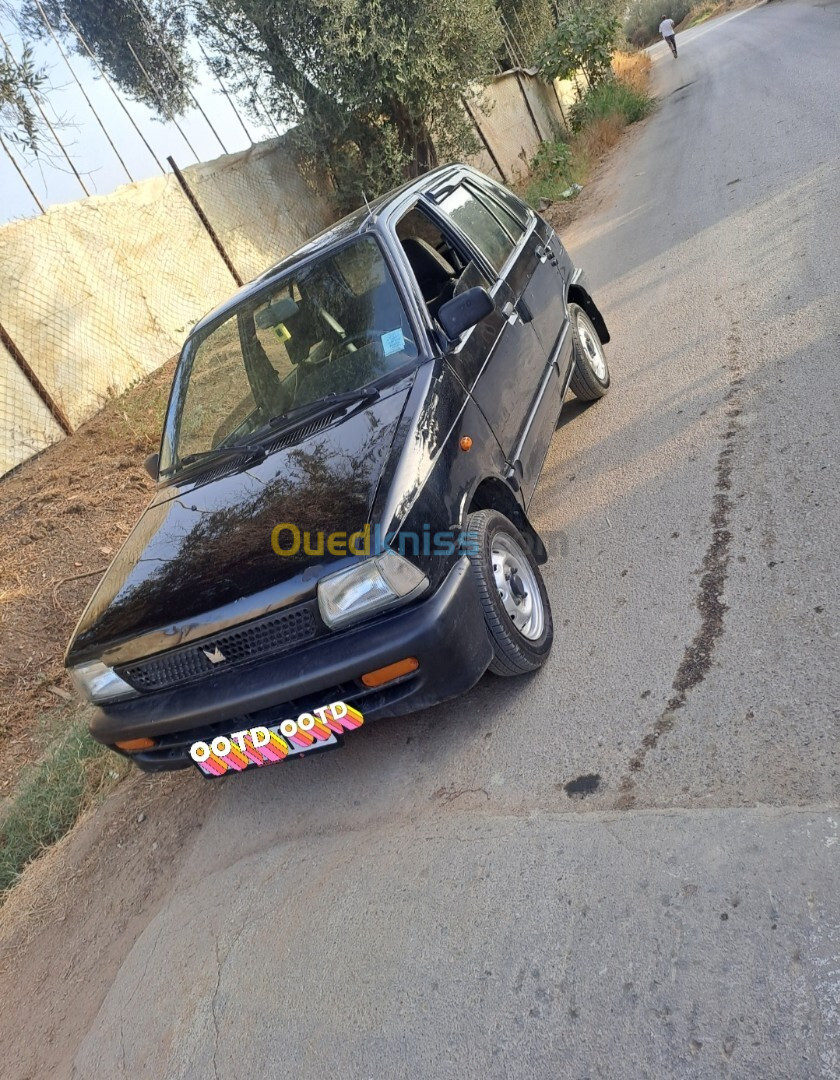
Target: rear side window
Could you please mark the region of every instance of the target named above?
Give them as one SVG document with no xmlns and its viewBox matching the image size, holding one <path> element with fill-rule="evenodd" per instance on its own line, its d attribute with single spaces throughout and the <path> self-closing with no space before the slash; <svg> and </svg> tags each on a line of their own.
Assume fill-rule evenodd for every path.
<svg viewBox="0 0 840 1080">
<path fill-rule="evenodd" d="M 462 183 L 439 202 L 440 208 L 484 255 L 498 273 L 513 250 L 522 232 L 521 226 L 515 239 L 501 223 L 502 208 L 498 207 L 497 214 L 469 188 Z"/>
<path fill-rule="evenodd" d="M 528 207 L 510 191 L 502 186 L 493 182 L 490 178 L 486 178 L 485 182 L 490 189 L 496 201 L 506 208 L 510 217 L 514 219 L 523 230 L 527 227 L 533 216 Z"/>
<path fill-rule="evenodd" d="M 490 203 L 494 214 L 504 226 L 506 230 L 513 239 L 517 244 L 526 231 L 525 227 L 517 217 L 516 217 L 507 209 L 494 200 Z"/>
</svg>

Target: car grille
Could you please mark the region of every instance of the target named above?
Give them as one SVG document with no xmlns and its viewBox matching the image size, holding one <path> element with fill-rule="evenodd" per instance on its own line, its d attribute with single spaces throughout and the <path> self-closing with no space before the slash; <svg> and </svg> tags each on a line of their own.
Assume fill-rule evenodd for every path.
<svg viewBox="0 0 840 1080">
<path fill-rule="evenodd" d="M 117 674 L 137 690 L 147 692 L 175 687 L 258 660 L 284 653 L 318 636 L 325 631 L 315 611 L 315 603 L 311 602 L 240 626 L 234 629 L 137 662 L 116 668 Z M 220 658 L 215 663 L 207 654 Z"/>
</svg>

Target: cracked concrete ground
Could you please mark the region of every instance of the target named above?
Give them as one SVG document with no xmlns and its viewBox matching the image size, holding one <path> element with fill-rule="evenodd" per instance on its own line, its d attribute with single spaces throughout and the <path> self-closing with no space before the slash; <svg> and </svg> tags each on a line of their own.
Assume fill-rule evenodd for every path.
<svg viewBox="0 0 840 1080">
<path fill-rule="evenodd" d="M 360 730 L 337 752 L 209 785 L 177 777 L 177 811 L 158 799 L 143 825 L 147 842 L 176 830 L 195 799 L 195 828 L 112 974 L 93 989 L 85 1022 L 72 1030 L 64 979 L 41 979 L 40 995 L 62 1022 L 47 1033 L 65 1049 L 52 1074 L 109 1080 L 115 1077 L 467 1078 L 643 1077 L 840 1078 L 840 943 L 838 765 L 840 591 L 836 556 L 840 320 L 836 180 L 840 158 L 837 6 L 782 0 L 680 34 L 679 60 L 655 47 L 659 110 L 625 141 L 588 196 L 590 210 L 563 238 L 586 270 L 612 330 L 613 392 L 591 408 L 568 403 L 535 499 L 532 516 L 555 556 L 545 571 L 558 633 L 550 663 L 538 674 L 514 681 L 488 678 L 456 704 Z M 30 1036 L 12 1030 L 2 1035 L 10 1077 L 45 1075 Z M 59 948 L 62 927 L 42 930 Z"/>
</svg>

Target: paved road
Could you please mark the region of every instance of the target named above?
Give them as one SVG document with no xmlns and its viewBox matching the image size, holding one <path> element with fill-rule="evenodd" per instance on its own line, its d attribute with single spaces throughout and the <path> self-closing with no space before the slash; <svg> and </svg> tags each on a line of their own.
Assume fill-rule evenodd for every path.
<svg viewBox="0 0 840 1080">
<path fill-rule="evenodd" d="M 840 4 L 782 0 L 681 35 L 679 61 L 655 49 L 659 110 L 620 151 L 600 186 L 600 206 L 565 237 L 588 272 L 613 330 L 613 394 L 587 411 L 572 404 L 556 437 L 536 499 L 535 519 L 556 552 L 547 575 L 559 634 L 550 664 L 536 676 L 516 681 L 487 680 L 455 705 L 361 731 L 340 752 L 223 784 L 165 906 L 135 943 L 76 1057 L 77 1076 L 367 1078 L 747 1077 L 840 1077 L 840 816 L 838 812 L 838 575 L 838 240 Z M 564 786 L 582 776 L 599 777 L 589 795 L 571 797 Z"/>
</svg>

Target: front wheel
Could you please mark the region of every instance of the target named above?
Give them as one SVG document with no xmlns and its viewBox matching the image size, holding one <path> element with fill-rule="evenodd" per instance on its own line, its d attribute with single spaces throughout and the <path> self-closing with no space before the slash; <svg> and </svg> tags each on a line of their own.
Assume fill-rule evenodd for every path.
<svg viewBox="0 0 840 1080">
<path fill-rule="evenodd" d="M 534 670 L 542 666 L 550 651 L 553 640 L 553 623 L 548 596 L 540 571 L 521 534 L 507 517 L 494 510 L 483 510 L 470 515 L 467 523 L 470 557 L 494 653 L 490 668 L 496 675 L 511 676 Z"/>
<path fill-rule="evenodd" d="M 592 322 L 584 310 L 576 304 L 570 302 L 568 309 L 572 329 L 574 348 L 574 370 L 570 382 L 570 387 L 580 401 L 594 401 L 604 396 L 610 384 L 610 375 L 602 343 Z"/>
</svg>

